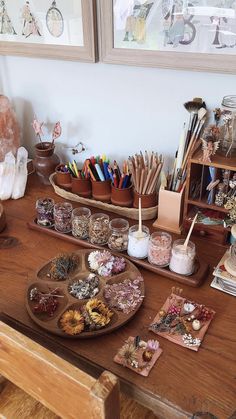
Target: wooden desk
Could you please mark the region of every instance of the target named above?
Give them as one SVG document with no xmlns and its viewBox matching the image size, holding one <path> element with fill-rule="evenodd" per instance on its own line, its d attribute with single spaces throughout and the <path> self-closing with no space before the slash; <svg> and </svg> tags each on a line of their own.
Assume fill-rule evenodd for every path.
<svg viewBox="0 0 236 419">
<path fill-rule="evenodd" d="M 27 229 L 26 222 L 33 219 L 35 212 L 35 202 L 37 197 L 48 196 L 54 197 L 58 203 L 61 199 L 53 193 L 52 188 L 39 185 L 33 175 L 29 180 L 26 196 L 17 202 L 12 200 L 4 203 L 8 224 L 7 228 L 0 236 L 9 235 L 18 238 L 20 243 L 12 249 L 0 249 L 0 309 L 24 325 L 25 333 L 76 365 L 97 377 L 104 369 L 109 370 L 120 378 L 123 391 L 150 408 L 161 418 L 168 419 L 190 418 L 194 411 L 209 411 L 220 419 L 228 419 L 236 409 L 236 319 L 235 298 L 210 288 L 211 273 L 202 288 L 196 289 L 184 286 L 184 296 L 210 306 L 217 312 L 198 353 L 178 346 L 160 337 L 159 341 L 164 352 L 147 379 L 114 363 L 113 358 L 117 350 L 128 336 L 141 335 L 143 339 L 156 337 L 146 329 L 169 294 L 171 287 L 177 284 L 172 281 L 145 270 L 141 270 L 145 280 L 146 298 L 136 317 L 124 327 L 109 335 L 94 339 L 82 340 L 69 340 L 46 334 L 31 321 L 24 307 L 25 291 L 28 279 L 33 278 L 37 268 L 50 258 L 63 251 L 75 251 L 77 246 Z M 202 241 L 197 242 L 199 256 L 204 255 L 213 267 L 225 251 L 223 247 Z"/>
</svg>

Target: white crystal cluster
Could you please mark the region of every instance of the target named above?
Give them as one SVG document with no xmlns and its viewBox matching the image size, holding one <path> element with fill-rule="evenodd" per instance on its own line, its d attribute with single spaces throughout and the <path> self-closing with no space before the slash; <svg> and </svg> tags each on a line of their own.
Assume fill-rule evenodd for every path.
<svg viewBox="0 0 236 419">
<path fill-rule="evenodd" d="M 28 152 L 24 147 L 20 147 L 17 152 L 17 156 L 15 157 L 12 152 L 8 152 L 5 156 L 4 161 L 0 165 L 0 200 L 6 200 L 11 198 L 18 199 L 24 196 L 26 186 L 27 178 L 27 166 Z"/>
</svg>

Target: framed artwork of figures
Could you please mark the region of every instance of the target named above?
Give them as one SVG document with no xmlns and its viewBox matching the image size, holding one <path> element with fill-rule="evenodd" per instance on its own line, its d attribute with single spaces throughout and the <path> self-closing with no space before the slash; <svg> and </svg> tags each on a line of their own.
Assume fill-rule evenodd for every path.
<svg viewBox="0 0 236 419">
<path fill-rule="evenodd" d="M 86 61 L 95 63 L 97 54 L 96 9 L 96 0 L 0 0 L 0 54 L 19 55 Z"/>
<path fill-rule="evenodd" d="M 102 61 L 109 63 L 128 64 L 135 65 L 217 72 L 236 73 L 236 0 L 100 0 L 100 15 L 102 32 L 101 39 Z"/>
</svg>

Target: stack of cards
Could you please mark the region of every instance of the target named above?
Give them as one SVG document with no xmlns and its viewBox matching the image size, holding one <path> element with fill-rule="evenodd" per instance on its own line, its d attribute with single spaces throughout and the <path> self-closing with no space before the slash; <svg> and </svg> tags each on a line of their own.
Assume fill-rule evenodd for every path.
<svg viewBox="0 0 236 419">
<path fill-rule="evenodd" d="M 236 296 L 236 276 L 231 275 L 226 269 L 225 266 L 225 261 L 229 258 L 230 254 L 229 250 L 228 249 L 213 272 L 213 275 L 215 275 L 214 279 L 211 284 L 211 288 L 212 287 L 219 290 L 234 296 Z"/>
</svg>

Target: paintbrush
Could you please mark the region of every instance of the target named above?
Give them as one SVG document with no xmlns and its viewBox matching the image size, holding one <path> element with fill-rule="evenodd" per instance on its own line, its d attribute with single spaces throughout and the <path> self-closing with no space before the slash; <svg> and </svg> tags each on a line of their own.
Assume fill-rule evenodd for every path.
<svg viewBox="0 0 236 419">
<path fill-rule="evenodd" d="M 202 103 L 192 100 L 194 101 L 189 101 L 185 103 L 184 104 L 185 109 L 189 112 L 189 122 L 186 139 L 186 147 L 187 149 L 192 134 L 195 127 L 198 113 L 198 110 L 202 107 Z"/>
</svg>

